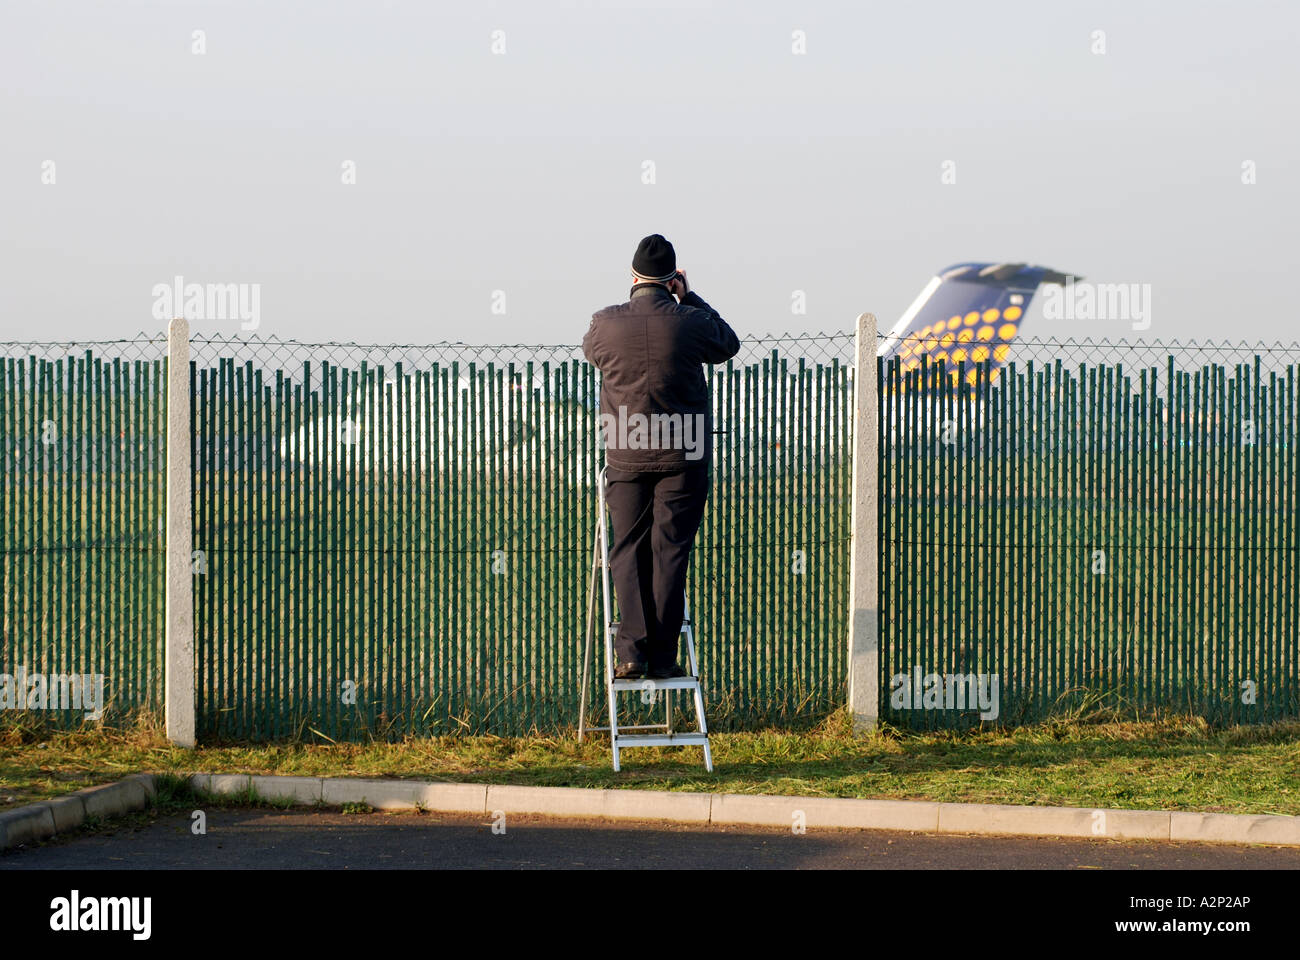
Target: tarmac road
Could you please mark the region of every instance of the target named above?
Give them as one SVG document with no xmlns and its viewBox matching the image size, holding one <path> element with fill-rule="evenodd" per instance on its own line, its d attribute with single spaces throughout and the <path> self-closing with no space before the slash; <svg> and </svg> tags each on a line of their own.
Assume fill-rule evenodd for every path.
<svg viewBox="0 0 1300 960">
<path fill-rule="evenodd" d="M 307 810 L 209 809 L 205 836 L 191 834 L 189 815 L 170 815 L 141 827 L 122 827 L 110 833 L 85 835 L 0 854 L 0 870 L 47 869 L 506 869 L 587 868 L 610 869 L 1047 869 L 1300 869 L 1300 848 L 1183 843 L 967 836 L 858 830 L 811 830 L 799 836 L 783 828 L 685 825 L 654 822 L 568 819 L 510 815 L 503 834 L 493 834 L 491 819 L 473 815 L 372 813 L 355 815 Z"/>
</svg>

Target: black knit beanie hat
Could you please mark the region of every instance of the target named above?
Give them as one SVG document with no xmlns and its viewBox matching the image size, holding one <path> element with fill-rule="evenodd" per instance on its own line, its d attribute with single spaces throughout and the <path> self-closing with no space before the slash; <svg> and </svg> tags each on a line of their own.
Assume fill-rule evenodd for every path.
<svg viewBox="0 0 1300 960">
<path fill-rule="evenodd" d="M 632 261 L 632 272 L 638 280 L 666 283 L 676 275 L 676 263 L 675 252 L 672 244 L 661 235 L 655 234 L 646 237 L 640 241 Z"/>
</svg>

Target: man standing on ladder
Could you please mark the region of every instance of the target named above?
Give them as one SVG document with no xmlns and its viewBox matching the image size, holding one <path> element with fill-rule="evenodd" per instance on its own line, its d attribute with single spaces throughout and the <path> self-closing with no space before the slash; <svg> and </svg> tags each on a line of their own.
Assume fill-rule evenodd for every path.
<svg viewBox="0 0 1300 960">
<path fill-rule="evenodd" d="M 658 233 L 642 239 L 632 260 L 633 285 L 629 301 L 595 312 L 582 344 L 585 357 L 602 372 L 600 408 L 606 451 L 607 498 L 613 525 L 610 565 L 620 612 L 616 642 L 615 679 L 668 679 L 687 675 L 677 661 L 689 556 L 707 501 L 712 445 L 711 403 L 702 364 L 724 362 L 738 353 L 739 339 L 722 317 L 689 287 L 685 272 L 677 269 L 674 247 Z"/>
</svg>

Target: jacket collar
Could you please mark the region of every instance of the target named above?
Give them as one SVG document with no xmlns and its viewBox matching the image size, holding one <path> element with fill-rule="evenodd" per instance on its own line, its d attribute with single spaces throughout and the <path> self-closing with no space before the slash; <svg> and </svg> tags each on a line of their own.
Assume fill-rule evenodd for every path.
<svg viewBox="0 0 1300 960">
<path fill-rule="evenodd" d="M 672 295 L 665 285 L 655 282 L 642 282 L 633 285 L 628 301 L 644 296 L 651 295 L 655 295 L 672 299 Z"/>
</svg>

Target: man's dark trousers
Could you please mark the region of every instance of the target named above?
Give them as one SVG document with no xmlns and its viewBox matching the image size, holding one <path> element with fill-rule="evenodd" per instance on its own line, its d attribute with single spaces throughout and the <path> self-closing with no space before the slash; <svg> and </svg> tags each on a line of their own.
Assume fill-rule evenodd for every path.
<svg viewBox="0 0 1300 960">
<path fill-rule="evenodd" d="M 684 616 L 684 592 L 691 549 L 704 512 L 710 482 L 707 463 L 672 472 L 629 472 L 608 468 L 606 496 L 612 518 L 611 571 L 618 601 L 620 622 L 615 642 L 617 662 L 642 664 L 649 670 L 668 668 L 677 663 L 679 637 Z"/>
</svg>

